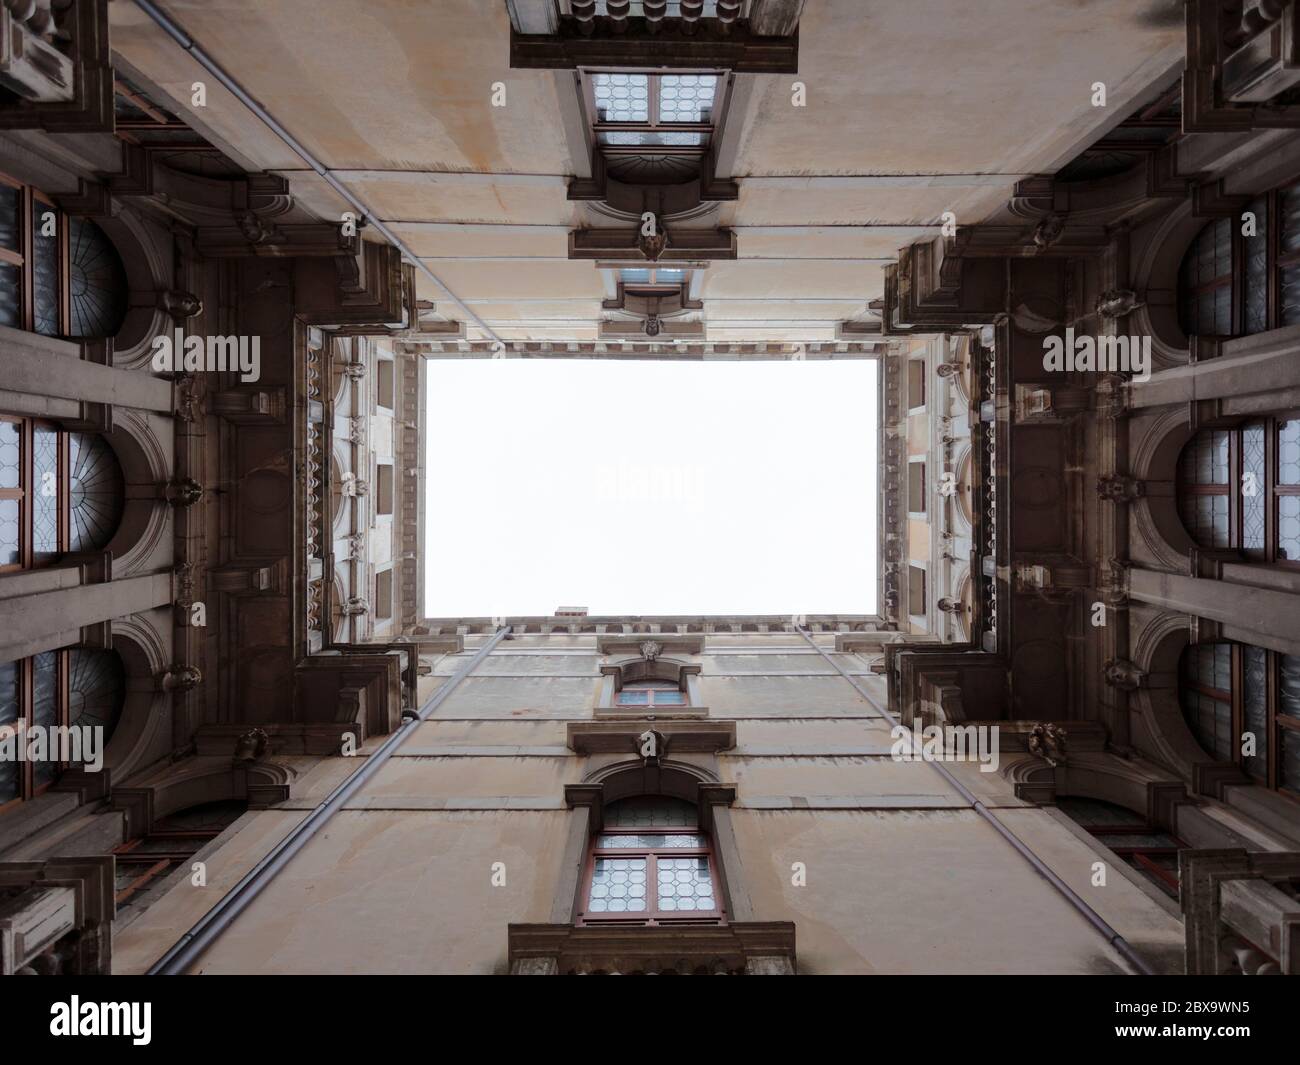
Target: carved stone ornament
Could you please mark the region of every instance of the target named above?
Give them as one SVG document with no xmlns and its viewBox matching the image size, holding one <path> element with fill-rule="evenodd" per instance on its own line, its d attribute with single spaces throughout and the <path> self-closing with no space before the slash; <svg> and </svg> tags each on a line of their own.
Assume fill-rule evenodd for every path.
<svg viewBox="0 0 1300 1065">
<path fill-rule="evenodd" d="M 1145 482 L 1122 474 L 1102 475 L 1097 481 L 1097 492 L 1100 499 L 1118 504 L 1129 504 L 1145 495 Z"/>
<path fill-rule="evenodd" d="M 1127 316 L 1143 305 L 1138 299 L 1136 293 L 1128 289 L 1108 289 L 1100 295 L 1095 306 L 1096 313 L 1104 319 L 1117 319 Z"/>
<path fill-rule="evenodd" d="M 1042 250 L 1054 245 L 1060 238 L 1065 228 L 1065 220 L 1063 216 L 1053 213 L 1042 219 L 1036 227 L 1033 236 L 1033 242 L 1038 249 Z"/>
<path fill-rule="evenodd" d="M 661 228 L 650 234 L 640 233 L 636 245 L 648 261 L 657 261 L 666 249 L 668 242 L 667 231 Z"/>
<path fill-rule="evenodd" d="M 351 379 L 356 380 L 365 379 L 367 368 L 364 362 L 349 362 L 344 364 L 342 368 L 345 375 Z"/>
<path fill-rule="evenodd" d="M 171 506 L 178 508 L 187 508 L 194 505 L 202 499 L 204 492 L 203 487 L 196 481 L 191 478 L 185 478 L 168 482 L 164 490 L 164 497 Z"/>
<path fill-rule="evenodd" d="M 349 598 L 341 605 L 340 610 L 343 615 L 348 616 L 354 616 L 367 614 L 370 610 L 370 606 L 367 600 L 362 597 L 355 596 Z"/>
<path fill-rule="evenodd" d="M 1132 662 L 1125 660 L 1111 660 L 1104 666 L 1104 676 L 1107 683 L 1121 690 L 1129 692 L 1137 690 L 1145 682 L 1146 674 Z"/>
<path fill-rule="evenodd" d="M 161 677 L 161 686 L 164 691 L 173 692 L 187 692 L 197 687 L 202 680 L 201 670 L 193 666 L 176 664 L 171 666 Z"/>
<path fill-rule="evenodd" d="M 234 758 L 235 762 L 251 762 L 259 760 L 265 755 L 269 744 L 268 734 L 262 728 L 252 728 L 240 735 L 236 743 Z"/>
<path fill-rule="evenodd" d="M 642 656 L 648 661 L 655 661 L 662 652 L 663 649 L 660 643 L 653 641 L 646 641 L 641 644 L 639 649 Z"/>
<path fill-rule="evenodd" d="M 1035 725 L 1030 731 L 1028 739 L 1028 749 L 1030 753 L 1045 760 L 1053 767 L 1066 763 L 1066 747 L 1067 731 L 1051 723 L 1041 723 Z"/>
<path fill-rule="evenodd" d="M 200 315 L 203 310 L 202 300 L 195 294 L 181 290 L 168 290 L 160 293 L 158 299 L 158 307 L 178 322 Z"/>
<path fill-rule="evenodd" d="M 661 319 L 656 315 L 650 315 L 645 319 L 644 328 L 645 335 L 653 337 L 660 334 L 662 327 Z"/>
</svg>

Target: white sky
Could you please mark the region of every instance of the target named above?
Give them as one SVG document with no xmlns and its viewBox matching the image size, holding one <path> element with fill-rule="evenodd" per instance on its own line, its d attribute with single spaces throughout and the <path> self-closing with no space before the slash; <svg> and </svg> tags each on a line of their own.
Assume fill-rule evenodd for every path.
<svg viewBox="0 0 1300 1065">
<path fill-rule="evenodd" d="M 592 615 L 874 613 L 876 606 L 877 360 L 755 361 L 428 359 L 426 547 L 426 617 L 550 615 L 561 605 L 586 607 Z"/>
</svg>

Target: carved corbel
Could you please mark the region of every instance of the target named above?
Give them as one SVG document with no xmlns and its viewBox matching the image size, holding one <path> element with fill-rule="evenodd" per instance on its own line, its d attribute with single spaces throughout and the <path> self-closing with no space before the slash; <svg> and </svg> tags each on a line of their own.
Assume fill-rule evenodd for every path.
<svg viewBox="0 0 1300 1065">
<path fill-rule="evenodd" d="M 1126 692 L 1134 691 L 1147 684 L 1148 674 L 1130 661 L 1122 659 L 1115 659 L 1107 662 L 1104 667 L 1104 677 L 1107 684 Z"/>
<path fill-rule="evenodd" d="M 191 478 L 183 478 L 167 482 L 163 489 L 163 495 L 168 504 L 178 509 L 191 507 L 202 499 L 204 494 L 203 486 Z"/>
<path fill-rule="evenodd" d="M 158 678 L 161 689 L 166 692 L 188 692 L 197 687 L 202 681 L 202 675 L 200 670 L 194 666 L 174 664 Z"/>
<path fill-rule="evenodd" d="M 1099 499 L 1117 504 L 1129 504 L 1144 496 L 1146 492 L 1146 486 L 1144 481 L 1126 475 L 1108 474 L 1098 478 L 1096 487 Z"/>
<path fill-rule="evenodd" d="M 1036 724 L 1030 731 L 1028 738 L 1028 749 L 1030 753 L 1044 760 L 1053 768 L 1066 763 L 1066 749 L 1067 731 L 1049 722 Z"/>
</svg>

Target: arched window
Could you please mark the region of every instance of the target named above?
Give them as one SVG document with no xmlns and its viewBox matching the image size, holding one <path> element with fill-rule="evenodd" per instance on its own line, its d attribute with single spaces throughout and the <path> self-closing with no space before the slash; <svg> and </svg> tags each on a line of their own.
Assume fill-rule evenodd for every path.
<svg viewBox="0 0 1300 1065">
<path fill-rule="evenodd" d="M 85 648 L 68 648 L 40 653 L 20 660 L 0 664 L 0 754 L 0 808 L 39 795 L 55 782 L 62 769 L 101 758 L 120 715 L 125 696 L 124 670 L 116 652 Z M 97 729 L 92 737 L 85 729 Z"/>
<path fill-rule="evenodd" d="M 99 550 L 111 540 L 120 520 L 124 504 L 123 475 L 110 446 L 100 435 L 63 431 L 53 424 L 33 419 L 0 415 L 0 572 L 48 564 L 64 552 Z"/>
<path fill-rule="evenodd" d="M 655 707 L 687 705 L 688 700 L 685 692 L 677 684 L 663 680 L 641 680 L 625 684 L 617 693 L 617 706 L 642 706 Z"/>
<path fill-rule="evenodd" d="M 66 335 L 77 338 L 94 338 L 111 337 L 118 333 L 126 314 L 129 290 L 125 270 L 115 248 L 105 233 L 91 221 L 71 217 L 69 224 L 68 278 L 69 304 Z"/>
<path fill-rule="evenodd" d="M 128 304 L 128 284 L 123 266 L 109 238 L 92 222 L 67 216 L 42 192 L 0 173 L 0 324 L 46 335 L 85 338 L 111 336 L 120 329 Z"/>
<path fill-rule="evenodd" d="M 1149 822 L 1146 817 L 1111 802 L 1090 798 L 1063 796 L 1056 800 L 1057 808 L 1099 840 L 1127 864 L 1138 871 L 1168 895 L 1178 898 L 1178 850 L 1187 847 L 1184 842 L 1164 829 Z"/>
<path fill-rule="evenodd" d="M 1290 566 L 1300 566 L 1300 413 L 1251 421 L 1233 429 L 1203 429 L 1184 448 L 1179 462 L 1178 495 L 1180 514 L 1189 534 L 1203 547 L 1239 550 L 1252 559 Z"/>
<path fill-rule="evenodd" d="M 658 926 L 677 924 L 721 924 L 726 916 L 709 836 L 700 830 L 697 807 L 684 800 L 666 796 L 639 796 L 611 802 L 604 807 L 602 828 L 592 836 L 578 913 L 578 925 L 609 924 Z"/>
<path fill-rule="evenodd" d="M 1184 333 L 1207 335 L 1232 336 L 1251 334 L 1300 322 L 1300 184 L 1259 196 L 1239 214 L 1209 222 L 1199 233 L 1185 254 L 1180 271 L 1180 316 Z"/>
<path fill-rule="evenodd" d="M 1300 656 L 1285 655 L 1249 645 L 1227 642 L 1191 645 L 1183 653 L 1180 688 L 1181 703 L 1187 723 L 1205 751 L 1218 760 L 1237 764 L 1260 784 L 1300 799 Z"/>
</svg>

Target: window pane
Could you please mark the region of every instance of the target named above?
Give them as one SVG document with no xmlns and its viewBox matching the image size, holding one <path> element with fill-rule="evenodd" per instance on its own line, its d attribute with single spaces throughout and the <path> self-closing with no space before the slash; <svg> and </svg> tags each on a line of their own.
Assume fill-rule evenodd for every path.
<svg viewBox="0 0 1300 1065">
<path fill-rule="evenodd" d="M 50 229 L 49 221 L 54 218 L 58 224 L 62 224 L 54 208 L 38 200 L 32 204 L 33 290 L 34 331 L 46 335 L 57 335 L 59 331 L 59 299 L 60 293 L 59 238 L 56 227 L 52 236 L 42 232 Z"/>
<path fill-rule="evenodd" d="M 36 553 L 52 553 L 59 550 L 58 536 L 59 492 L 58 433 L 54 430 L 38 427 L 34 430 L 33 453 L 33 479 L 31 495 L 33 510 L 33 547 Z"/>
<path fill-rule="evenodd" d="M 1243 237 L 1245 256 L 1245 332 L 1249 334 L 1266 330 L 1268 326 L 1268 258 L 1267 254 L 1268 236 L 1267 211 L 1268 201 L 1265 196 L 1248 205 L 1247 210 L 1254 213 L 1256 220 L 1256 235 Z"/>
<path fill-rule="evenodd" d="M 1280 666 L 1280 686 L 1278 712 L 1289 717 L 1300 718 L 1300 656 L 1282 655 Z"/>
<path fill-rule="evenodd" d="M 1243 474 L 1253 474 L 1255 489 L 1253 496 L 1242 493 L 1243 521 L 1242 547 L 1247 550 L 1263 550 L 1265 546 L 1266 477 L 1265 464 L 1265 435 L 1263 425 L 1247 426 L 1242 433 L 1242 450 Z"/>
<path fill-rule="evenodd" d="M 35 726 L 49 728 L 58 724 L 58 652 L 50 651 L 33 656 L 34 690 L 32 722 Z M 34 786 L 39 786 L 53 780 L 57 769 L 57 762 L 48 757 L 33 764 Z M 55 752 L 47 750 L 47 755 Z"/>
<path fill-rule="evenodd" d="M 120 657 L 115 651 L 84 648 L 75 648 L 68 651 L 69 663 L 69 704 L 68 721 L 70 725 L 104 728 L 103 739 L 107 740 L 118 720 L 125 697 L 125 677 Z"/>
<path fill-rule="evenodd" d="M 600 143 L 616 146 L 700 146 L 704 144 L 704 134 L 698 132 L 664 131 L 645 130 L 647 131 L 613 131 L 600 133 Z"/>
<path fill-rule="evenodd" d="M 608 122 L 649 122 L 648 76 L 644 74 L 598 73 L 592 77 L 593 93 L 599 121 Z"/>
<path fill-rule="evenodd" d="M 1206 547 L 1230 547 L 1229 503 L 1227 495 L 1185 495 L 1181 501 L 1181 516 L 1189 532 L 1198 543 Z"/>
<path fill-rule="evenodd" d="M 0 488 L 17 488 L 20 483 L 20 425 L 13 422 L 0 420 Z"/>
<path fill-rule="evenodd" d="M 676 834 L 669 835 L 637 833 L 618 835 L 602 835 L 598 837 L 597 848 L 656 849 L 674 849 L 705 848 L 707 844 L 704 835 Z"/>
<path fill-rule="evenodd" d="M 1300 419 L 1293 419 L 1279 425 L 1278 432 L 1279 464 L 1279 482 L 1288 485 L 1300 485 Z"/>
<path fill-rule="evenodd" d="M 646 705 L 649 701 L 649 697 L 647 691 L 623 690 L 618 693 L 617 705 Z"/>
<path fill-rule="evenodd" d="M 1300 183 L 1282 191 L 1280 198 L 1281 206 L 1280 217 L 1281 239 L 1281 255 L 1287 255 L 1300 249 Z"/>
<path fill-rule="evenodd" d="M 1300 559 L 1300 496 L 1294 495 L 1278 496 L 1278 557 L 1285 559 Z"/>
<path fill-rule="evenodd" d="M 685 269 L 673 268 L 659 268 L 656 274 L 656 278 L 659 283 L 672 284 L 680 284 L 685 278 Z"/>
<path fill-rule="evenodd" d="M 94 550 L 106 546 L 116 531 L 124 505 L 124 487 L 122 473 L 110 446 L 104 438 L 96 434 L 69 433 L 68 438 L 70 479 L 69 488 L 70 525 L 68 549 L 73 551 Z"/>
<path fill-rule="evenodd" d="M 595 860 L 588 909 L 592 913 L 644 912 L 647 908 L 646 897 L 646 858 L 599 858 Z"/>
<path fill-rule="evenodd" d="M 1280 754 L 1278 762 L 1279 776 L 1279 785 L 1295 792 L 1300 792 L 1300 732 L 1288 729 L 1281 730 Z"/>
<path fill-rule="evenodd" d="M 659 105 L 659 117 L 661 122 L 698 123 L 708 121 L 714 101 L 717 79 L 716 75 L 684 74 L 664 74 L 660 82 Z"/>
<path fill-rule="evenodd" d="M 19 663 L 15 662 L 0 663 L 0 729 L 16 727 L 19 711 Z M 0 761 L 0 803 L 4 803 L 18 797 L 20 785 L 19 768 L 21 763 L 16 760 L 6 759 Z"/>
<path fill-rule="evenodd" d="M 19 537 L 20 523 L 20 506 L 18 500 L 2 499 L 0 503 L 0 565 L 14 565 L 21 562 Z"/>
<path fill-rule="evenodd" d="M 21 324 L 21 268 L 11 263 L 0 263 L 0 325 L 18 328 Z"/>
<path fill-rule="evenodd" d="M 647 268 L 629 268 L 620 270 L 620 278 L 623 283 L 628 284 L 644 284 L 650 282 L 650 270 Z"/>
<path fill-rule="evenodd" d="M 70 310 L 69 335 L 76 337 L 106 337 L 117 333 L 126 314 L 128 298 L 128 285 L 124 268 L 111 242 L 99 227 L 87 220 L 69 219 L 69 286 Z"/>
<path fill-rule="evenodd" d="M 20 211 L 21 199 L 21 190 L 6 184 L 0 184 L 0 247 L 16 253 L 21 253 Z"/>
<path fill-rule="evenodd" d="M 1244 731 L 1254 735 L 1256 754 L 1245 759 L 1245 769 L 1254 777 L 1262 781 L 1267 779 L 1268 748 L 1266 653 L 1262 648 L 1248 647 L 1243 648 L 1244 668 Z"/>
<path fill-rule="evenodd" d="M 1185 483 L 1201 485 L 1227 485 L 1229 474 L 1230 432 L 1225 430 L 1207 430 L 1200 433 L 1185 447 L 1181 457 L 1181 475 Z"/>
<path fill-rule="evenodd" d="M 665 911 L 710 911 L 716 909 L 714 886 L 711 877 L 707 856 L 656 859 L 658 908 Z"/>
<path fill-rule="evenodd" d="M 606 806 L 604 812 L 604 826 L 606 830 L 688 826 L 697 825 L 697 814 L 693 804 L 669 796 L 642 796 L 615 801 Z"/>
<path fill-rule="evenodd" d="M 655 705 L 685 705 L 685 694 L 679 690 L 671 691 L 656 691 L 654 695 L 654 701 Z"/>
</svg>

